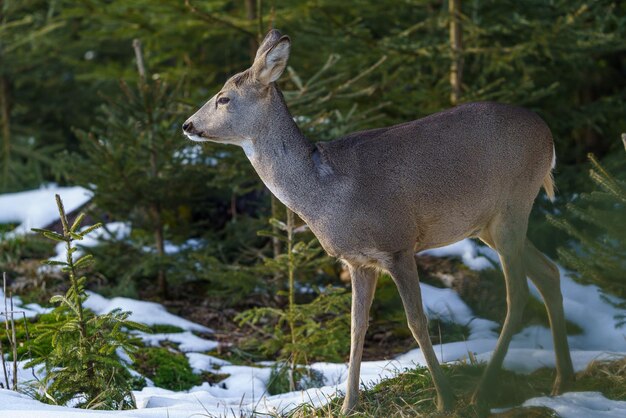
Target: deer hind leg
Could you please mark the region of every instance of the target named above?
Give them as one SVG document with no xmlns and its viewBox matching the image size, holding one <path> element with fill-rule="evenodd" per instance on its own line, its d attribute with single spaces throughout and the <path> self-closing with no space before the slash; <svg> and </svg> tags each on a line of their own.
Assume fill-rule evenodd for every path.
<svg viewBox="0 0 626 418">
<path fill-rule="evenodd" d="M 349 266 L 351 278 L 352 288 L 351 323 L 351 346 L 347 385 L 346 395 L 341 410 L 342 414 L 347 414 L 351 412 L 357 404 L 359 395 L 360 368 L 365 336 L 368 327 L 369 313 L 374 296 L 377 279 L 377 272 L 371 268 Z"/>
<path fill-rule="evenodd" d="M 561 393 L 568 388 L 574 380 L 574 372 L 568 343 L 560 284 L 560 276 L 557 266 L 535 247 L 530 240 L 526 239 L 524 251 L 524 264 L 528 276 L 538 289 L 543 299 L 547 311 L 555 349 L 557 376 L 551 394 L 556 395 Z M 495 243 L 486 230 L 479 238 L 495 250 Z"/>
<path fill-rule="evenodd" d="M 558 268 L 527 239 L 525 243 L 524 256 L 524 262 L 526 266 L 526 272 L 541 294 L 547 311 L 554 343 L 557 375 L 552 394 L 556 395 L 562 393 L 574 380 L 574 372 L 569 350 L 560 284 L 560 277 Z"/>
<path fill-rule="evenodd" d="M 476 405 L 480 412 L 486 412 L 487 400 L 490 393 L 495 389 L 494 380 L 501 367 L 513 335 L 521 323 L 524 308 L 528 300 L 529 294 L 525 269 L 523 263 L 528 214 L 518 214 L 508 213 L 501 214 L 493 220 L 487 229 L 479 235 L 486 241 L 491 241 L 491 245 L 498 251 L 505 278 L 507 306 L 507 312 L 501 333 L 490 361 L 485 370 L 477 388 L 472 398 L 472 403 Z"/>
<path fill-rule="evenodd" d="M 389 266 L 385 266 L 391 275 L 397 287 L 404 306 L 409 327 L 414 337 L 417 341 L 423 354 L 432 377 L 437 393 L 437 406 L 439 411 L 451 410 L 454 405 L 454 396 L 450 385 L 440 366 L 433 349 L 428 330 L 427 319 L 423 309 L 417 269 L 412 250 L 394 254 Z"/>
</svg>

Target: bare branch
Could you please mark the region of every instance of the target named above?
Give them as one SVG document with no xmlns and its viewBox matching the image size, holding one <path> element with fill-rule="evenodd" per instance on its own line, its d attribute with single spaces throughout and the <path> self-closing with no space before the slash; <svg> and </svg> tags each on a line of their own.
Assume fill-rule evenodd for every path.
<svg viewBox="0 0 626 418">
<path fill-rule="evenodd" d="M 190 0 L 185 0 L 185 4 L 190 11 L 201 19 L 208 22 L 214 23 L 218 23 L 245 34 L 256 39 L 256 34 L 233 23 L 221 18 L 217 17 L 213 14 L 198 10 L 191 2 Z"/>
</svg>

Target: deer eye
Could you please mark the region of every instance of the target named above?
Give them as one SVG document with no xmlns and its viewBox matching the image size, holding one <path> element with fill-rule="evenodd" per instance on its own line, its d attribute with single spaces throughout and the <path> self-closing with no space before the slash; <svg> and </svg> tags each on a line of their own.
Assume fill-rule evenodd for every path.
<svg viewBox="0 0 626 418">
<path fill-rule="evenodd" d="M 229 103 L 230 99 L 227 97 L 220 97 L 217 101 L 218 104 L 220 105 L 224 105 Z"/>
</svg>

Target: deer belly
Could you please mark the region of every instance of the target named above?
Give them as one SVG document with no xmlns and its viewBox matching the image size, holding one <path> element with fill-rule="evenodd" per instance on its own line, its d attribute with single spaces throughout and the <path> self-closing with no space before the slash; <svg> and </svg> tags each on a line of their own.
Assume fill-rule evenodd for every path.
<svg viewBox="0 0 626 418">
<path fill-rule="evenodd" d="M 420 223 L 420 233 L 418 239 L 415 244 L 416 251 L 440 247 L 448 245 L 469 237 L 476 237 L 484 227 L 488 224 L 491 217 L 490 211 L 486 211 L 481 213 L 472 213 L 464 212 L 455 214 L 451 213 L 439 218 L 435 220 L 428 221 Z"/>
</svg>

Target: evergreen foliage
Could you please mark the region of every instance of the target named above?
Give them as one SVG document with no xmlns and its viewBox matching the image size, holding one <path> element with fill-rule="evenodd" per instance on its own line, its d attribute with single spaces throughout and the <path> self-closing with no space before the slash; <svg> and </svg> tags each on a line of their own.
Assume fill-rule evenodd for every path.
<svg viewBox="0 0 626 418">
<path fill-rule="evenodd" d="M 626 228 L 622 227 L 626 224 L 626 159 L 623 154 L 613 163 L 614 174 L 599 162 L 593 154 L 589 154 L 590 167 L 589 176 L 596 185 L 596 190 L 581 194 L 579 198 L 567 204 L 566 217 L 549 216 L 550 222 L 567 233 L 572 240 L 569 246 L 558 248 L 559 258 L 564 265 L 575 271 L 578 278 L 585 282 L 596 284 L 605 291 L 621 298 L 621 303 L 610 297 L 609 301 L 626 309 L 626 279 L 624 275 L 626 268 Z"/>
<path fill-rule="evenodd" d="M 43 392 L 42 401 L 62 405 L 73 403 L 82 408 L 97 409 L 123 409 L 135 407 L 131 393 L 132 383 L 131 375 L 116 353 L 121 350 L 131 356 L 138 348 L 137 342 L 128 335 L 128 330 L 135 329 L 149 331 L 145 326 L 128 320 L 130 313 L 115 310 L 107 314 L 97 315 L 83 307 L 88 296 L 85 291 L 87 278 L 79 273 L 92 263 L 91 254 L 84 255 L 75 260 L 77 249 L 74 242 L 81 239 L 102 225 L 98 224 L 80 229 L 84 214 L 79 215 L 73 224 L 69 224 L 60 197 L 55 195 L 63 228 L 62 233 L 39 229 L 35 230 L 49 239 L 66 244 L 66 261 L 44 261 L 47 265 L 59 267 L 68 275 L 70 286 L 65 295 L 54 295 L 49 302 L 57 304 L 54 310 L 55 321 L 41 323 L 38 327 L 39 332 L 34 341 L 34 347 L 39 351 L 26 367 L 44 365 L 45 375 L 37 389 Z"/>
<path fill-rule="evenodd" d="M 269 307 L 254 308 L 241 313 L 237 318 L 241 325 L 250 324 L 255 326 L 256 335 L 244 343 L 244 349 L 256 349 L 269 358 L 273 358 L 296 365 L 303 364 L 308 364 L 312 361 L 321 361 L 340 362 L 345 361 L 349 345 L 350 331 L 349 311 L 350 307 L 350 296 L 344 289 L 336 288 L 316 289 L 316 298 L 308 303 L 294 304 L 284 309 Z"/>
<path fill-rule="evenodd" d="M 44 74 L 53 68 L 39 68 L 48 57 L 43 52 L 49 48 L 52 42 L 52 38 L 58 34 L 65 24 L 64 20 L 58 18 L 53 5 L 41 0 L 29 0 L 25 1 L 0 1 L 0 178 L 0 193 L 36 187 L 51 176 L 51 167 L 53 163 L 53 153 L 60 148 L 53 143 L 47 142 L 44 126 L 49 129 L 48 136 L 54 135 L 60 127 L 46 124 L 46 119 L 53 111 L 50 103 L 43 104 L 37 96 L 46 78 Z M 51 90 L 58 88 L 58 83 L 52 82 L 47 87 Z M 34 126 L 35 119 L 38 126 Z"/>
<path fill-rule="evenodd" d="M 298 77 L 283 77 L 285 94 L 301 126 L 313 140 L 327 139 L 355 129 L 403 122 L 449 107 L 450 46 L 448 40 L 449 12 L 445 1 L 408 2 L 391 7 L 384 3 L 359 0 L 302 2 L 290 0 L 278 3 L 222 0 L 197 1 L 103 0 L 31 0 L 2 2 L 0 70 L 8 85 L 8 118 L 0 124 L 9 127 L 10 164 L 2 163 L 4 190 L 19 190 L 52 180 L 75 181 L 66 163 L 57 164 L 57 178 L 47 168 L 59 146 L 84 155 L 85 149 L 78 150 L 83 134 L 103 127 L 92 127 L 93 116 L 104 99 L 96 92 L 106 92 L 107 109 L 128 100 L 124 89 L 114 88 L 120 78 L 132 85 L 141 79 L 128 58 L 128 47 L 134 38 L 141 38 L 146 46 L 146 61 L 151 63 L 151 76 L 166 84 L 181 84 L 174 94 L 169 120 L 176 135 L 181 121 L 219 87 L 227 76 L 248 66 L 259 36 L 270 27 L 278 27 L 294 39 L 291 63 Z M 608 139 L 622 130 L 620 110 L 625 96 L 623 40 L 626 34 L 626 5 L 613 0 L 497 1 L 461 1 L 463 80 L 461 100 L 497 100 L 524 105 L 540 112 L 554 131 L 559 163 L 557 183 L 562 194 L 566 197 L 582 185 L 570 165 L 583 161 L 586 153 L 592 150 L 601 158 L 616 149 Z M 164 233 L 179 244 L 178 232 L 187 237 L 205 235 L 209 242 L 206 254 L 224 264 L 237 263 L 241 247 L 232 249 L 239 238 L 226 229 L 231 220 L 251 216 L 265 221 L 268 206 L 262 188 L 242 153 L 227 147 L 212 145 L 201 148 L 198 173 L 185 187 L 203 190 L 191 206 L 183 196 L 172 196 L 171 201 L 180 200 L 178 212 L 165 207 Z M 317 112 L 301 112 L 298 94 L 316 90 L 304 80 L 323 68 L 330 55 L 333 63 L 326 71 L 340 82 L 360 76 L 361 71 L 386 56 L 386 60 L 359 80 L 364 88 L 348 82 L 341 94 L 319 95 Z M 143 271 L 149 276 L 165 271 L 167 276 L 177 275 L 168 258 L 156 255 Z M 157 244 L 149 228 L 134 245 Z M 321 113 L 330 130 L 309 129 Z M 559 240 L 562 236 L 539 228 L 542 240 Z M 215 244 L 218 236 L 231 252 L 219 254 Z M 541 212 L 554 210 L 540 199 Z M 353 96 L 353 92 L 369 89 L 368 94 Z M 135 135 L 129 122 L 125 136 Z M 125 211 L 118 220 L 125 220 L 133 211 Z M 546 242 L 544 250 L 554 247 L 554 242 Z M 531 237 L 539 223 L 532 222 Z M 181 144 L 179 135 L 171 138 Z"/>
<path fill-rule="evenodd" d="M 310 360 L 342 361 L 349 343 L 349 319 L 350 299 L 345 290 L 331 287 L 315 290 L 317 297 L 308 303 L 296 303 L 296 295 L 302 291 L 306 276 L 315 273 L 325 261 L 320 255 L 322 251 L 316 239 L 307 242 L 297 239 L 295 235 L 294 214 L 289 211 L 287 224 L 272 218 L 271 223 L 281 232 L 261 231 L 262 234 L 275 237 L 286 244 L 286 252 L 275 257 L 266 259 L 266 266 L 272 271 L 288 279 L 288 291 L 278 290 L 278 295 L 287 297 L 288 302 L 286 308 L 272 307 L 257 307 L 242 312 L 235 318 L 240 324 L 252 326 L 256 334 L 245 343 L 246 348 L 258 350 L 270 358 L 276 358 L 288 368 L 289 386 L 291 390 L 296 390 L 298 380 L 296 376 L 301 364 L 308 364 Z M 299 279 L 297 286 L 296 275 Z"/>
<path fill-rule="evenodd" d="M 198 145 L 189 145 L 180 134 L 181 107 L 177 101 L 179 90 L 158 79 L 144 75 L 134 89 L 124 82 L 119 83 L 123 99 L 109 97 L 99 112 L 96 123 L 89 132 L 78 130 L 82 154 L 67 155 L 65 159 L 73 181 L 94 191 L 94 202 L 98 209 L 114 219 L 128 221 L 133 231 L 130 248 L 122 251 L 139 253 L 133 269 L 126 269 L 128 275 L 157 278 L 159 293 L 164 297 L 167 292 L 167 277 L 176 261 L 166 254 L 165 247 L 168 240 L 181 244 L 194 233 L 193 225 L 197 214 L 205 210 L 202 204 L 212 174 L 203 169 L 206 156 Z M 150 247 L 149 251 L 144 250 L 145 245 Z"/>
<path fill-rule="evenodd" d="M 143 375 L 152 380 L 156 386 L 166 389 L 176 391 L 180 391 L 187 390 L 202 383 L 201 377 L 193 373 L 187 358 L 184 354 L 173 352 L 164 347 L 146 347 L 135 355 L 134 367 Z"/>
<path fill-rule="evenodd" d="M 175 0 L 29 0 L 0 2 L 0 192 L 20 190 L 53 180 L 81 185 L 94 191 L 93 214 L 99 219 L 126 222 L 133 228 L 130 238 L 107 242 L 92 251 L 97 255 L 93 268 L 117 286 L 108 292 L 135 295 L 138 282 L 160 284 L 140 287 L 147 293 L 166 295 L 167 285 L 201 279 L 218 306 L 246 303 L 270 307 L 246 312 L 239 319 L 257 327 L 259 341 L 276 331 L 262 348 L 267 355 L 279 353 L 289 362 L 290 386 L 294 386 L 295 365 L 314 358 L 340 360 L 342 346 L 322 339 L 345 327 L 347 295 L 338 291 L 300 292 L 308 287 L 326 289 L 337 269 L 310 237 L 285 236 L 298 220 L 274 199 L 273 204 L 241 150 L 215 144 L 191 145 L 180 134 L 180 125 L 188 115 L 221 87 L 226 77 L 248 66 L 261 35 L 272 26 L 292 37 L 294 46 L 289 69 L 279 84 L 299 125 L 312 141 L 332 139 L 359 129 L 405 122 L 450 107 L 450 67 L 456 55 L 461 65 L 460 101 L 493 100 L 519 104 L 537 111 L 553 130 L 558 158 L 557 183 L 561 194 L 555 205 L 539 198 L 529 233 L 548 252 L 570 236 L 581 243 L 560 250 L 561 258 L 584 277 L 621 296 L 624 236 L 614 226 L 623 221 L 623 206 L 613 186 L 622 184 L 623 165 L 609 166 L 617 145 L 609 139 L 623 130 L 623 103 L 626 97 L 625 69 L 626 3 L 609 0 L 460 1 L 459 24 L 463 40 L 461 49 L 452 55 L 449 37 L 450 12 L 446 1 L 408 1 L 391 7 L 385 2 L 354 0 L 283 1 Z M 40 251 L 38 244 L 0 240 L 0 265 L 9 270 L 26 254 Z M 577 168 L 590 150 L 596 154 L 598 191 L 575 197 L 587 185 Z M 138 38 L 144 42 L 150 71 L 137 71 L 129 58 L 131 41 Z M 547 213 L 558 213 L 569 200 L 568 219 L 552 218 L 561 228 L 560 234 L 536 221 Z M 395 305 L 395 296 L 374 306 L 373 320 Z M 331 330 L 312 336 L 322 320 L 331 320 Z M 270 217 L 273 230 L 258 238 L 256 231 L 265 227 Z M 182 249 L 175 255 L 165 252 L 168 242 Z M 65 158 L 55 159 L 58 149 L 68 150 Z M 301 356 L 307 345 L 317 354 Z M 396 291 L 390 283 L 385 292 Z"/>
</svg>

